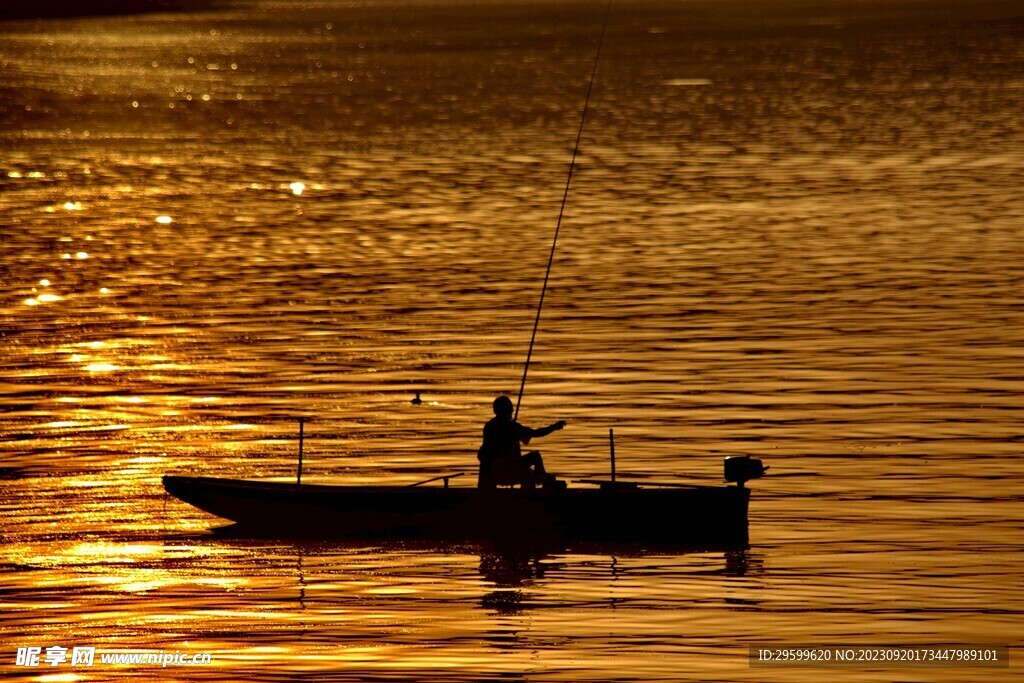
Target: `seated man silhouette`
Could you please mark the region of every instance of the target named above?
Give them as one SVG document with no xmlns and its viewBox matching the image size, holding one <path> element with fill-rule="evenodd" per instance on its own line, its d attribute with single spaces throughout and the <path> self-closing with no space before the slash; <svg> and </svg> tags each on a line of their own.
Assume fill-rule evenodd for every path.
<svg viewBox="0 0 1024 683">
<path fill-rule="evenodd" d="M 564 427 L 566 422 L 559 421 L 541 429 L 534 429 L 521 425 L 513 419 L 514 408 L 511 399 L 502 395 L 493 402 L 495 417 L 486 423 L 483 430 L 483 443 L 478 452 L 480 467 L 478 487 L 482 489 L 491 489 L 500 484 L 520 485 L 524 488 L 533 489 L 538 483 L 547 488 L 564 488 L 564 482 L 558 482 L 554 476 L 546 472 L 540 452 L 534 451 L 522 456 L 520 444 L 528 444 L 532 438 L 545 436 Z"/>
</svg>

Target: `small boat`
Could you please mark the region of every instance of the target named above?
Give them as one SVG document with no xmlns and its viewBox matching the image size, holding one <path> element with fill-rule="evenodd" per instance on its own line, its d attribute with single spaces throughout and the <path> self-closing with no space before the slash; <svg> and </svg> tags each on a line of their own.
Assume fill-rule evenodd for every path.
<svg viewBox="0 0 1024 683">
<path fill-rule="evenodd" d="M 435 478 L 444 481 L 444 486 L 346 486 L 256 481 L 188 476 L 165 476 L 162 483 L 169 494 L 204 511 L 236 523 L 235 530 L 262 536 L 289 537 L 402 539 L 434 538 L 464 541 L 537 537 L 579 540 L 665 543 L 704 546 L 745 546 L 747 542 L 747 515 L 750 492 L 743 484 L 746 480 L 762 476 L 765 470 L 758 459 L 740 456 L 726 459 L 726 477 L 737 485 L 718 486 L 582 480 L 592 487 L 557 490 L 501 488 L 490 490 L 447 486 L 452 475 Z"/>
</svg>

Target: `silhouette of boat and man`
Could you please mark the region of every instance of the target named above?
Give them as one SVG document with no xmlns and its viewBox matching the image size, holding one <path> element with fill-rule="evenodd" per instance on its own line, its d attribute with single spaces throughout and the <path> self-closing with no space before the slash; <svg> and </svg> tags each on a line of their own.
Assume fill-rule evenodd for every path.
<svg viewBox="0 0 1024 683">
<path fill-rule="evenodd" d="M 613 449 L 611 480 L 578 479 L 586 487 L 571 487 L 548 471 L 539 451 L 523 452 L 523 446 L 566 427 L 563 419 L 536 429 L 517 422 L 512 399 L 501 395 L 492 402 L 494 416 L 483 426 L 477 487 L 449 487 L 448 480 L 463 473 L 443 475 L 409 485 L 369 485 L 353 486 L 304 483 L 301 478 L 302 431 L 300 422 L 299 475 L 294 483 L 167 475 L 162 479 L 166 491 L 179 499 L 222 518 L 236 522 L 238 530 L 258 535 L 383 538 L 445 538 L 456 539 L 537 537 L 554 536 L 567 539 L 741 545 L 747 543 L 747 510 L 750 493 L 743 482 L 762 476 L 766 468 L 747 455 L 725 459 L 725 478 L 736 486 L 671 483 L 630 482 L 616 479 Z M 444 479 L 444 487 L 427 485 Z"/>
</svg>

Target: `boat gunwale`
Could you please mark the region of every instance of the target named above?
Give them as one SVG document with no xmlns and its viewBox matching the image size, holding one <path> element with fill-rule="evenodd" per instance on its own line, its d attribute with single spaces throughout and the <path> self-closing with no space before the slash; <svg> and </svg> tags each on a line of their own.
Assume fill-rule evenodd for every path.
<svg viewBox="0 0 1024 683">
<path fill-rule="evenodd" d="M 530 490 L 510 488 L 484 492 L 474 486 L 449 486 L 367 485 L 300 484 L 292 482 L 261 481 L 203 476 L 181 475 L 164 475 L 161 482 L 166 490 L 168 483 L 189 486 L 203 486 L 213 488 L 258 491 L 281 493 L 288 492 L 372 494 L 377 493 L 396 493 L 401 492 L 411 495 L 427 495 L 439 492 L 454 494 L 482 493 L 504 495 L 521 495 L 525 496 L 544 495 L 575 494 L 583 492 L 609 494 L 665 493 L 687 491 L 718 491 L 740 488 L 732 485 L 682 484 L 667 486 L 663 483 L 651 482 L 646 489 L 643 482 L 636 482 L 637 488 L 608 491 L 594 485 L 583 488 L 570 488 L 563 492 L 547 492 L 542 489 Z"/>
</svg>

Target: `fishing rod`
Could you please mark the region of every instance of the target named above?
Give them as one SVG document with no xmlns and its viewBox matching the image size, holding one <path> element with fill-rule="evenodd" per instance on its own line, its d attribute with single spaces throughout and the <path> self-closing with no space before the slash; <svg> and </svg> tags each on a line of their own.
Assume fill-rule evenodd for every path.
<svg viewBox="0 0 1024 683">
<path fill-rule="evenodd" d="M 596 51 L 575 144 L 552 243 L 532 333 L 513 420 L 517 420 L 519 410 L 524 392 L 528 372 L 531 360 L 545 296 L 553 263 L 560 228 L 566 205 L 590 100 L 600 56 L 607 28 L 612 0 L 608 0 L 601 32 Z"/>
</svg>

